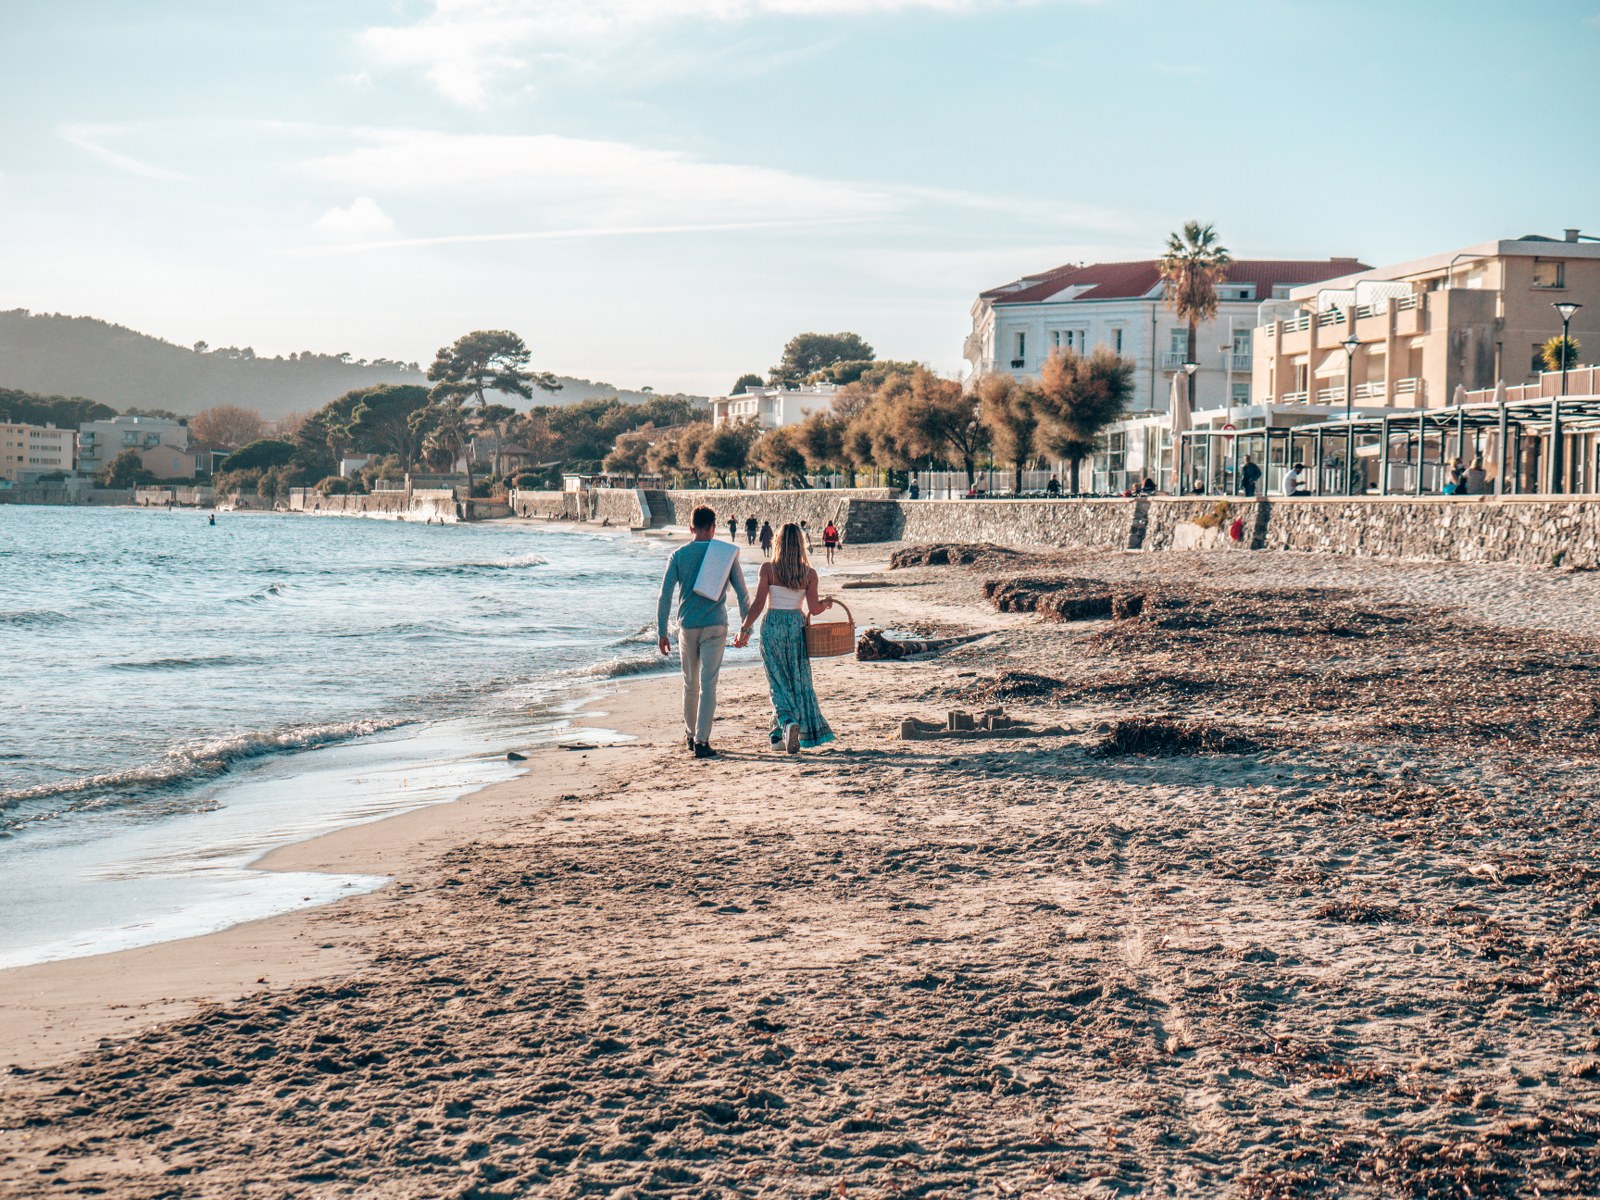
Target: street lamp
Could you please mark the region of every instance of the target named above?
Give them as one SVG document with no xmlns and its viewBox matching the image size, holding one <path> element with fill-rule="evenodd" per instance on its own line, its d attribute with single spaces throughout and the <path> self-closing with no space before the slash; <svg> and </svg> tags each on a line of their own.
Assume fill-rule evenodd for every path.
<svg viewBox="0 0 1600 1200">
<path fill-rule="evenodd" d="M 1347 356 L 1345 418 L 1348 423 L 1352 416 L 1353 386 L 1353 356 L 1360 349 L 1362 344 L 1359 338 L 1353 334 L 1340 343 Z"/>
<path fill-rule="evenodd" d="M 1341 344 L 1347 355 L 1346 372 L 1345 421 L 1346 446 L 1345 479 L 1345 494 L 1350 494 L 1354 483 L 1354 432 L 1351 424 L 1353 396 L 1353 357 L 1362 344 L 1359 338 L 1352 333 Z"/>
<path fill-rule="evenodd" d="M 1568 377 L 1568 361 L 1570 346 L 1568 334 L 1571 319 L 1582 305 L 1576 302 L 1555 302 L 1551 306 L 1556 309 L 1562 320 L 1561 365 L 1561 396 L 1567 396 Z"/>
</svg>

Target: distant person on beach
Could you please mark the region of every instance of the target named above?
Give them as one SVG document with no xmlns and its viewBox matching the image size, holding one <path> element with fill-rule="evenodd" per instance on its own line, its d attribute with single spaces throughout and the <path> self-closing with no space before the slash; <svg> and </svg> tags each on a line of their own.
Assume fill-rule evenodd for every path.
<svg viewBox="0 0 1600 1200">
<path fill-rule="evenodd" d="M 208 523 L 211 526 L 215 526 L 216 524 L 215 514 L 214 513 L 209 516 Z"/>
<path fill-rule="evenodd" d="M 745 527 L 747 539 L 747 543 L 753 545 L 756 540 L 759 525 L 755 516 L 751 515 L 747 519 L 745 523 Z"/>
<path fill-rule="evenodd" d="M 773 533 L 770 523 L 763 521 L 760 528 L 759 539 L 760 545 L 763 555 L 769 554 L 773 543 Z"/>
<path fill-rule="evenodd" d="M 1254 498 L 1262 473 L 1260 468 L 1248 454 L 1240 471 L 1240 479 L 1244 496 Z"/>
<path fill-rule="evenodd" d="M 1305 489 L 1304 468 L 1303 463 L 1296 461 L 1285 475 L 1282 486 L 1284 496 L 1303 496 L 1308 494 Z"/>
<path fill-rule="evenodd" d="M 824 528 L 822 533 L 827 565 L 833 565 L 835 560 L 835 554 L 840 539 L 838 530 L 831 519 Z"/>
<path fill-rule="evenodd" d="M 1454 494 L 1461 494 L 1465 493 L 1466 469 L 1462 459 L 1458 457 L 1453 460 L 1450 470 L 1451 481 L 1456 485 Z"/>
<path fill-rule="evenodd" d="M 730 541 L 736 543 L 737 539 L 737 518 L 731 516 L 728 520 L 728 526 Z"/>
<path fill-rule="evenodd" d="M 757 592 L 733 645 L 746 646 L 756 620 L 766 611 L 761 628 L 761 652 L 773 705 L 771 744 L 792 754 L 833 741 L 835 736 L 819 708 L 809 664 L 804 608 L 815 616 L 833 607 L 832 599 L 818 599 L 818 573 L 811 567 L 798 524 L 785 523 L 779 532 L 776 550 L 761 568 Z"/>
<path fill-rule="evenodd" d="M 1049 480 L 1046 489 L 1046 493 L 1049 498 L 1058 498 L 1061 494 L 1061 485 L 1058 477 L 1052 475 Z"/>
<path fill-rule="evenodd" d="M 675 591 L 680 595 L 678 610 L 680 660 L 684 677 L 683 706 L 686 744 L 697 759 L 716 756 L 709 742 L 715 709 L 717 684 L 727 638 L 726 590 L 733 587 L 742 616 L 748 612 L 750 602 L 735 548 L 721 547 L 718 553 L 732 556 L 732 564 L 713 599 L 702 591 L 708 584 L 702 576 L 710 544 L 714 543 L 717 523 L 713 509 L 700 505 L 692 511 L 691 524 L 694 540 L 678 549 L 668 561 L 658 600 L 658 649 L 663 656 L 669 654 L 668 622 Z"/>
<path fill-rule="evenodd" d="M 913 478 L 910 482 L 908 490 L 909 499 L 914 501 L 919 499 L 920 489 L 918 481 Z"/>
</svg>

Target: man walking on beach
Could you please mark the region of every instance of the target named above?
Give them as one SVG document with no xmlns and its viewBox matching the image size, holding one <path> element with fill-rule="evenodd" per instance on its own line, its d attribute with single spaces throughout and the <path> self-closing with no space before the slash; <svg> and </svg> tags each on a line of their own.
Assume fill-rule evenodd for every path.
<svg viewBox="0 0 1600 1200">
<path fill-rule="evenodd" d="M 658 602 L 658 650 L 669 655 L 668 622 L 675 590 L 681 594 L 678 608 L 680 656 L 684 679 L 684 719 L 687 745 L 697 759 L 716 756 L 709 742 L 715 707 L 717 682 L 727 638 L 728 615 L 725 602 L 727 587 L 733 586 L 742 619 L 749 610 L 749 596 L 734 547 L 715 541 L 716 517 L 712 508 L 701 506 L 695 508 L 690 519 L 694 540 L 673 553 L 667 565 Z"/>
</svg>

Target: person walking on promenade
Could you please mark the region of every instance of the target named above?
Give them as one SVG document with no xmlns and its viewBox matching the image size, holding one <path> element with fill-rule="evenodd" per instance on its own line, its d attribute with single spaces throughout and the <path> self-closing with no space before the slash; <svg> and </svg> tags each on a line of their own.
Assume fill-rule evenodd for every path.
<svg viewBox="0 0 1600 1200">
<path fill-rule="evenodd" d="M 1240 480 L 1245 497 L 1254 497 L 1261 475 L 1261 469 L 1248 454 L 1240 470 Z"/>
<path fill-rule="evenodd" d="M 737 539 L 737 518 L 731 515 L 728 520 L 728 525 L 730 541 L 736 543 Z"/>
<path fill-rule="evenodd" d="M 770 554 L 774 536 L 770 523 L 763 521 L 760 530 L 759 541 L 763 556 Z"/>
<path fill-rule="evenodd" d="M 725 593 L 730 585 L 734 589 L 742 617 L 749 611 L 750 599 L 735 548 L 715 542 L 716 518 L 713 509 L 701 505 L 693 510 L 691 524 L 694 540 L 676 550 L 667 563 L 658 601 L 658 649 L 663 656 L 669 654 L 668 622 L 675 591 L 681 595 L 678 606 L 680 659 L 683 673 L 683 708 L 686 742 L 696 759 L 716 756 L 709 742 L 715 709 L 718 678 L 726 644 L 728 624 Z"/>
<path fill-rule="evenodd" d="M 835 555 L 840 539 L 839 531 L 833 522 L 829 520 L 822 533 L 827 565 L 833 565 L 835 561 Z"/>
<path fill-rule="evenodd" d="M 820 710 L 812 678 L 807 644 L 805 610 L 814 615 L 827 611 L 835 602 L 817 597 L 818 574 L 810 565 L 798 524 L 783 524 L 772 557 L 761 567 L 757 592 L 734 643 L 737 648 L 748 644 L 752 628 L 765 610 L 766 617 L 761 626 L 761 653 L 773 706 L 771 744 L 792 754 L 833 741 L 835 736 Z"/>
<path fill-rule="evenodd" d="M 755 543 L 759 526 L 756 517 L 750 514 L 745 523 L 745 527 L 747 539 L 747 543 L 752 545 Z"/>
</svg>

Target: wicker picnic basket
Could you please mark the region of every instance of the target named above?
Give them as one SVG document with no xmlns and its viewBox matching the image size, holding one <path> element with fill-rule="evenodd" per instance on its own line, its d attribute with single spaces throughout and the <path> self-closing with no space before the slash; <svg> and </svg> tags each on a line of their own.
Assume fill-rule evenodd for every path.
<svg viewBox="0 0 1600 1200">
<path fill-rule="evenodd" d="M 812 658 L 842 656 L 851 653 L 855 647 L 855 628 L 853 615 L 845 604 L 836 598 L 831 598 L 836 606 L 845 612 L 846 620 L 816 623 L 808 616 L 805 631 L 808 656 Z"/>
</svg>

